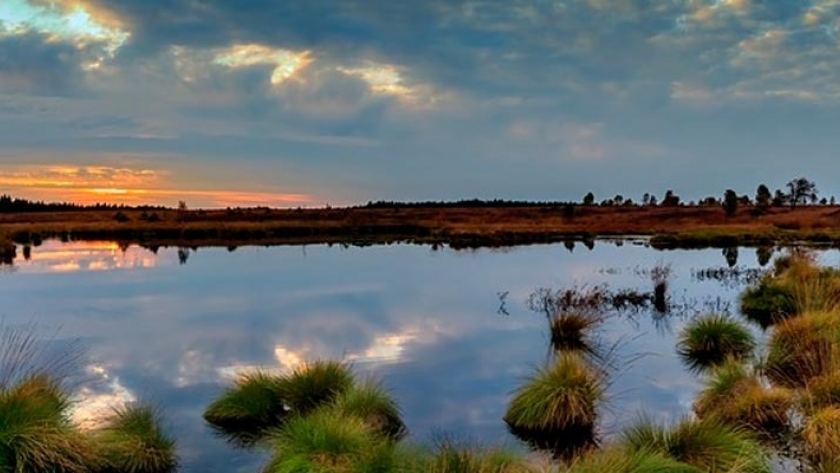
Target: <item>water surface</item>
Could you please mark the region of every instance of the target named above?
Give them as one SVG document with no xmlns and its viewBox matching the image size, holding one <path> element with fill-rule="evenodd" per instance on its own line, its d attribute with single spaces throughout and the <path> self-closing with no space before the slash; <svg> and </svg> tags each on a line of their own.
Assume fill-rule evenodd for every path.
<svg viewBox="0 0 840 473">
<path fill-rule="evenodd" d="M 232 449 L 206 429 L 199 415 L 237 372 L 255 367 L 283 369 L 314 358 L 342 358 L 353 362 L 357 371 L 379 375 L 401 403 L 413 440 L 426 441 L 438 430 L 490 443 L 514 443 L 501 420 L 512 389 L 546 359 L 548 339 L 544 317 L 527 309 L 525 301 L 536 288 L 606 284 L 614 288 L 652 289 L 647 271 L 656 264 L 672 266 L 669 293 L 673 301 L 703 309 L 703 302 L 713 301 L 721 308 L 731 307 L 743 286 L 693 278 L 697 270 L 728 266 L 720 249 L 659 252 L 640 244 L 597 243 L 592 250 L 578 244 L 572 252 L 562 244 L 460 252 L 405 245 L 342 248 L 325 246 L 187 250 L 161 249 L 156 253 L 137 247 L 122 249 L 111 243 L 46 243 L 0 272 L 0 295 L 6 324 L 36 322 L 40 329 L 66 339 L 81 339 L 86 347 L 84 395 L 77 417 L 89 423 L 109 404 L 140 398 L 159 404 L 179 442 L 185 472 L 255 471 L 263 458 Z M 644 356 L 616 372 L 603 422 L 607 435 L 642 414 L 673 420 L 688 412 L 699 381 L 685 371 L 674 355 L 674 334 L 687 320 L 677 316 L 656 324 L 645 311 L 630 319 L 621 316 L 609 320 L 604 337 L 620 344 L 623 360 Z M 758 268 L 754 249 L 740 249 L 738 269 Z M 830 261 L 835 253 L 824 252 L 822 258 Z"/>
</svg>

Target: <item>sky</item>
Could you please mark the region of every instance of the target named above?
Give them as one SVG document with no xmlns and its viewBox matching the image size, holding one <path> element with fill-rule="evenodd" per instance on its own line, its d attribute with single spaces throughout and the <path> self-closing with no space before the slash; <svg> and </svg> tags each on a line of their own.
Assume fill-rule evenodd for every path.
<svg viewBox="0 0 840 473">
<path fill-rule="evenodd" d="M 0 0 L 0 192 L 34 199 L 174 205 L 184 200 L 190 207 L 347 205 L 376 200 L 444 200 L 470 198 L 577 200 L 591 190 L 599 200 L 618 195 L 639 200 L 644 192 L 661 196 L 669 188 L 688 201 L 722 194 L 728 187 L 752 196 L 760 182 L 775 190 L 799 175 L 813 179 L 823 196 L 840 195 L 840 185 L 832 180 L 840 137 L 840 2 L 831 0 L 423 0 L 300 0 Z"/>
</svg>

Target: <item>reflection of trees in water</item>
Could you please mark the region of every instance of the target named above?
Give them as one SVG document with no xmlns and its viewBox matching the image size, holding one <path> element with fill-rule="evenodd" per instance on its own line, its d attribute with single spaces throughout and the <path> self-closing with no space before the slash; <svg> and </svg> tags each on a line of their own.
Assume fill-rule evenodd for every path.
<svg viewBox="0 0 840 473">
<path fill-rule="evenodd" d="M 178 258 L 179 262 L 179 264 L 184 265 L 188 262 L 190 255 L 190 248 L 186 247 L 179 247 L 177 251 Z"/>
</svg>

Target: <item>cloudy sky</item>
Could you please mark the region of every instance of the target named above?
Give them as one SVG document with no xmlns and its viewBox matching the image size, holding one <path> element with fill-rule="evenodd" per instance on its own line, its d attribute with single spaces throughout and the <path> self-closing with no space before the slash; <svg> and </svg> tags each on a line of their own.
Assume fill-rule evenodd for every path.
<svg viewBox="0 0 840 473">
<path fill-rule="evenodd" d="M 814 179 L 825 197 L 840 192 L 840 184 L 832 181 L 840 148 L 840 2 L 825 0 L 402 0 L 154 0 L 0 0 L 0 192 L 52 200 L 147 202 L 173 204 L 183 199 L 193 206 L 346 204 L 381 199 L 497 198 L 576 200 L 591 189 L 599 199 L 619 194 L 634 198 L 673 189 L 687 200 L 721 194 L 729 187 L 751 195 L 760 182 L 776 189 L 800 174 Z"/>
</svg>

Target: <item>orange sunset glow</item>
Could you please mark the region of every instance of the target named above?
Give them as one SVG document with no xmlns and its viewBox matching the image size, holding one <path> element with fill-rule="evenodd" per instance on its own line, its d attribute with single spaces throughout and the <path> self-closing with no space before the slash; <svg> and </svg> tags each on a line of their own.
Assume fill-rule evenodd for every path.
<svg viewBox="0 0 840 473">
<path fill-rule="evenodd" d="M 180 188 L 172 183 L 177 176 L 167 170 L 120 167 L 94 165 L 88 166 L 66 165 L 22 166 L 0 167 L 0 192 L 23 198 L 53 202 L 71 202 L 86 205 L 101 203 L 133 205 L 156 205 L 173 206 L 182 200 L 194 207 L 211 208 L 265 206 L 276 207 L 289 207 L 317 205 L 312 196 L 303 193 L 263 192 L 232 189 L 209 190 L 198 188 Z"/>
</svg>

